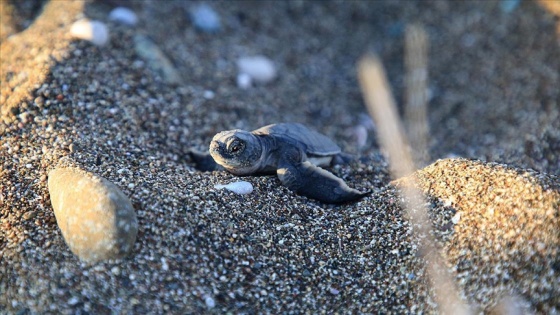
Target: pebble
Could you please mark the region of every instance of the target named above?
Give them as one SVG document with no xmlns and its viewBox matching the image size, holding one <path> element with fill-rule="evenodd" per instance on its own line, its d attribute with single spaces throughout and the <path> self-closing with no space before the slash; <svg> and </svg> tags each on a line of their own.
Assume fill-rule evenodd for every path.
<svg viewBox="0 0 560 315">
<path fill-rule="evenodd" d="M 251 87 L 252 85 L 252 81 L 251 76 L 245 73 L 239 73 L 236 79 L 237 85 L 239 88 L 243 89 L 247 89 Z"/>
<path fill-rule="evenodd" d="M 500 7 L 502 11 L 506 13 L 510 13 L 515 10 L 518 5 L 519 5 L 521 1 L 519 0 L 501 0 L 500 3 Z"/>
<path fill-rule="evenodd" d="M 49 172 L 48 188 L 57 223 L 67 244 L 73 253 L 77 255 L 81 260 L 92 263 L 104 260 L 122 258 L 132 250 L 138 230 L 138 224 L 135 212 L 130 201 L 118 187 L 105 179 L 77 168 L 57 168 Z"/>
<path fill-rule="evenodd" d="M 363 148 L 367 144 L 368 136 L 368 132 L 366 128 L 362 125 L 357 125 L 352 128 L 350 132 L 354 140 L 356 145 L 359 149 Z"/>
<path fill-rule="evenodd" d="M 332 287 L 329 289 L 329 293 L 334 294 L 332 295 L 337 295 L 341 292 L 337 289 Z"/>
<path fill-rule="evenodd" d="M 203 94 L 203 97 L 206 99 L 210 100 L 214 98 L 215 97 L 215 93 L 213 91 L 209 90 L 205 90 Z"/>
<path fill-rule="evenodd" d="M 132 26 L 136 25 L 138 22 L 138 16 L 131 9 L 123 7 L 115 7 L 109 14 L 109 20 L 117 22 L 125 25 Z"/>
<path fill-rule="evenodd" d="M 276 78 L 277 72 L 276 68 L 273 62 L 268 58 L 264 56 L 259 55 L 255 56 L 242 57 L 237 60 L 237 64 L 239 72 L 239 74 L 247 74 L 251 79 L 253 81 L 261 83 L 266 83 L 270 82 Z"/>
<path fill-rule="evenodd" d="M 233 192 L 237 194 L 248 194 L 252 192 L 253 191 L 253 187 L 251 183 L 244 181 L 240 181 L 232 183 L 226 185 L 218 184 L 213 187 L 216 189 L 222 189 L 224 188 Z"/>
<path fill-rule="evenodd" d="M 181 79 L 179 74 L 172 63 L 153 41 L 146 36 L 138 34 L 134 36 L 134 45 L 136 53 L 147 62 L 148 67 L 154 71 L 160 73 L 165 81 L 172 84 L 180 83 Z"/>
<path fill-rule="evenodd" d="M 219 31 L 221 27 L 220 18 L 214 9 L 207 5 L 203 4 L 194 8 L 191 12 L 191 16 L 192 22 L 195 27 L 201 31 L 208 33 L 213 33 Z"/>
<path fill-rule="evenodd" d="M 461 212 L 457 212 L 452 218 L 451 220 L 453 224 L 457 224 L 460 220 L 461 216 Z"/>
<path fill-rule="evenodd" d="M 347 135 L 352 138 L 354 143 L 359 150 L 365 147 L 367 143 L 369 131 L 375 131 L 375 126 L 373 121 L 369 115 L 362 113 L 358 117 L 358 123 L 354 126 L 348 129 L 347 130 Z"/>
<path fill-rule="evenodd" d="M 134 11 L 128 8 L 124 7 L 116 7 L 110 12 L 109 16 L 109 20 L 117 22 L 126 25 L 130 26 L 134 26 L 138 23 L 138 18 Z"/>
<path fill-rule="evenodd" d="M 72 306 L 77 304 L 79 303 L 79 299 L 77 297 L 73 297 L 68 300 L 68 305 L 72 305 Z"/>
<path fill-rule="evenodd" d="M 36 216 L 36 212 L 34 211 L 28 211 L 24 213 L 23 216 L 22 216 L 24 220 L 28 220 L 34 218 Z"/>
<path fill-rule="evenodd" d="M 109 38 L 109 31 L 106 25 L 102 22 L 94 20 L 90 20 L 85 18 L 77 21 L 71 26 L 70 33 L 73 37 L 80 39 L 89 41 L 98 46 L 103 46 L 108 42 Z"/>
<path fill-rule="evenodd" d="M 208 309 L 210 309 L 214 308 L 216 304 L 214 299 L 211 296 L 207 295 L 204 298 L 205 303 Z"/>
</svg>

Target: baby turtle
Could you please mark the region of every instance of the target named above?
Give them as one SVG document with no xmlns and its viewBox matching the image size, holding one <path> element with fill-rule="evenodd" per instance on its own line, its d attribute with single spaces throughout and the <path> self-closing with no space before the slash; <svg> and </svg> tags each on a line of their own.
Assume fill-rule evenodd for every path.
<svg viewBox="0 0 560 315">
<path fill-rule="evenodd" d="M 272 174 L 276 173 L 283 185 L 299 194 L 327 203 L 342 203 L 356 200 L 370 193 L 370 191 L 363 192 L 350 188 L 343 180 L 318 166 L 327 166 L 334 160 L 338 162 L 346 160 L 339 146 L 327 137 L 309 129 L 299 123 L 281 123 L 268 125 L 250 132 L 237 129 L 218 133 L 212 139 L 209 149 L 212 160 L 202 154 L 191 152 L 192 156 L 200 169 L 209 170 L 217 169 L 217 163 L 231 173 L 240 176 L 251 175 Z"/>
</svg>

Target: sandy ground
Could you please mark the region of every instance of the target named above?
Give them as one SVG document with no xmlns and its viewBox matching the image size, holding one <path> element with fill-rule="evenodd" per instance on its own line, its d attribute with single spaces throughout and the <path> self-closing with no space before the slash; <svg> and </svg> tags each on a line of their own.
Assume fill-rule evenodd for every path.
<svg viewBox="0 0 560 315">
<path fill-rule="evenodd" d="M 453 156 L 472 158 L 440 161 L 415 174 L 429 198 L 430 213 L 440 244 L 465 299 L 477 310 L 492 310 L 502 298 L 511 296 L 529 311 L 546 314 L 560 311 L 560 218 L 560 88 L 560 18 L 554 4 L 523 0 L 511 13 L 501 9 L 499 1 L 249 2 L 211 2 L 222 20 L 222 30 L 214 34 L 201 33 L 192 27 L 187 14 L 197 2 L 133 2 L 140 21 L 134 29 L 108 22 L 107 14 L 118 1 L 87 3 L 64 1 L 39 2 L 30 0 L 13 4 L 1 1 L 0 57 L 1 103 L 0 146 L 0 313 L 261 313 L 401 313 L 436 312 L 424 270 L 416 252 L 418 243 L 405 219 L 372 130 L 364 148 L 358 148 L 351 132 L 366 113 L 356 79 L 355 62 L 366 52 L 374 50 L 383 58 L 397 100 L 402 103 L 403 77 L 403 31 L 408 22 L 422 22 L 430 35 L 430 119 L 432 160 Z M 354 163 L 329 169 L 358 189 L 373 189 L 373 195 L 359 202 L 340 206 L 326 205 L 291 193 L 274 177 L 247 177 L 256 190 L 246 197 L 213 188 L 214 184 L 238 180 L 230 174 L 197 172 L 185 152 L 194 146 L 202 150 L 217 131 L 236 128 L 251 129 L 279 121 L 299 121 L 333 138 L 344 150 L 360 157 Z M 118 185 L 131 199 L 139 220 L 139 234 L 133 253 L 126 259 L 89 265 L 78 260 L 66 246 L 54 218 L 46 183 L 48 171 L 56 167 L 62 157 L 70 164 L 100 175 Z M 263 53 L 277 64 L 280 76 L 272 83 L 243 91 L 235 85 L 237 57 Z M 140 33 L 154 40 L 180 74 L 179 84 L 168 84 L 134 50 L 134 37 Z M 70 24 L 84 16 L 109 23 L 112 41 L 104 48 L 69 38 Z M 208 100 L 204 91 L 212 91 L 215 96 Z"/>
</svg>

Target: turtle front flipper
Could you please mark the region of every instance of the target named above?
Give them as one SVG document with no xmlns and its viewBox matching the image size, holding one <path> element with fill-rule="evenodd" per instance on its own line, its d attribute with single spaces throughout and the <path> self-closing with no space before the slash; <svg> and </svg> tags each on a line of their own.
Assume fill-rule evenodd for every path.
<svg viewBox="0 0 560 315">
<path fill-rule="evenodd" d="M 224 168 L 215 162 L 211 155 L 207 152 L 202 152 L 194 149 L 190 149 L 187 153 L 188 153 L 191 159 L 195 164 L 195 168 L 200 171 L 207 171 L 207 172 L 224 170 Z"/>
<path fill-rule="evenodd" d="M 350 188 L 344 181 L 331 173 L 306 161 L 294 163 L 290 163 L 288 160 L 284 159 L 279 164 L 277 171 L 278 176 L 283 185 L 299 194 L 327 203 L 340 203 L 354 201 L 370 193 L 370 191 L 365 192 L 361 192 L 355 189 Z"/>
</svg>

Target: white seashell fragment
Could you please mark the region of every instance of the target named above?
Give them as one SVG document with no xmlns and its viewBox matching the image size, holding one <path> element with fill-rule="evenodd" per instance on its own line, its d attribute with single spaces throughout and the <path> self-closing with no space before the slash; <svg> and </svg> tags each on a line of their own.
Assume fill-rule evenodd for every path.
<svg viewBox="0 0 560 315">
<path fill-rule="evenodd" d="M 109 16 L 109 20 L 117 22 L 123 24 L 127 25 L 132 26 L 136 25 L 138 21 L 138 18 L 134 11 L 128 8 L 124 7 L 116 7 L 110 12 Z"/>
<path fill-rule="evenodd" d="M 252 192 L 253 191 L 253 187 L 251 183 L 244 181 L 240 181 L 232 183 L 226 185 L 218 184 L 213 187 L 216 189 L 222 189 L 224 188 L 233 192 L 237 194 L 248 194 Z"/>
<path fill-rule="evenodd" d="M 91 20 L 83 18 L 77 21 L 71 26 L 70 33 L 73 37 L 89 41 L 98 46 L 103 46 L 108 42 L 109 38 L 109 32 L 107 26 L 103 23 L 99 21 Z"/>
<path fill-rule="evenodd" d="M 244 73 L 250 76 L 254 81 L 262 83 L 266 83 L 272 81 L 276 76 L 277 72 L 276 68 L 274 64 L 271 60 L 264 56 L 250 56 L 248 57 L 243 57 L 238 59 L 237 62 L 239 73 Z"/>
</svg>

